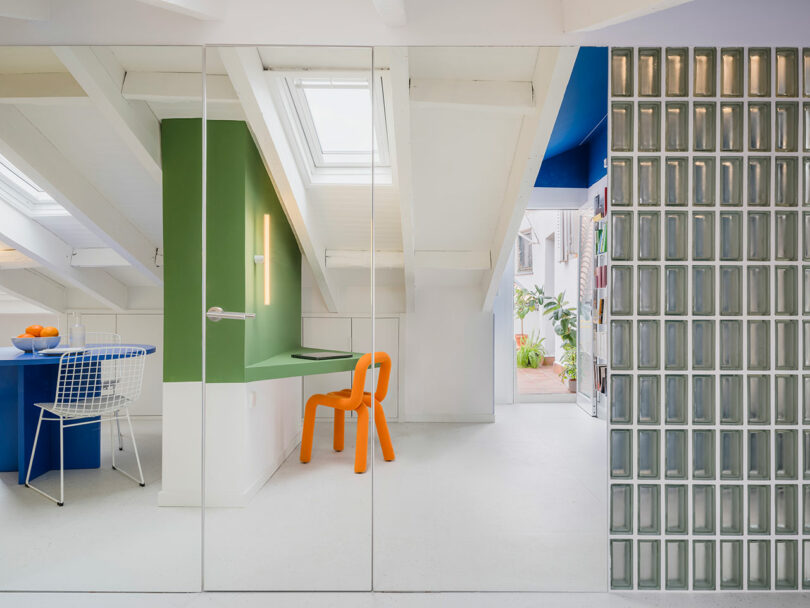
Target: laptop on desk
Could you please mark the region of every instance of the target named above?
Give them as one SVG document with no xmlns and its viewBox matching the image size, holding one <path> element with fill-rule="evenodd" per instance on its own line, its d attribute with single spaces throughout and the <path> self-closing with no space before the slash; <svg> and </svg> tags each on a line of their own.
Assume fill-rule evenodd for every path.
<svg viewBox="0 0 810 608">
<path fill-rule="evenodd" d="M 348 358 L 352 357 L 352 353 L 346 353 L 331 351 L 312 351 L 314 352 L 299 353 L 295 353 L 290 356 L 294 358 L 319 361 L 320 360 L 327 360 Z"/>
</svg>

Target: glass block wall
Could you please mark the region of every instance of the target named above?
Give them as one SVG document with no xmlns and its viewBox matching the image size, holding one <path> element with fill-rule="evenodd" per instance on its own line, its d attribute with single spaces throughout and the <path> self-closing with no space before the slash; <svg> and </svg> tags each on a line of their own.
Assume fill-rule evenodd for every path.
<svg viewBox="0 0 810 608">
<path fill-rule="evenodd" d="M 810 319 L 804 320 L 810 309 L 810 48 L 612 48 L 610 63 L 609 158 L 610 290 L 610 440 L 610 584 L 612 589 L 722 590 L 810 590 Z"/>
</svg>

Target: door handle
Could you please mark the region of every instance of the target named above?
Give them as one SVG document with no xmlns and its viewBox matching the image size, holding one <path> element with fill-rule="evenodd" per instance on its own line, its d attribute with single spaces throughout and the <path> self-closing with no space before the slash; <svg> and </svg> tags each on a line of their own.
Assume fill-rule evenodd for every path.
<svg viewBox="0 0 810 608">
<path fill-rule="evenodd" d="M 223 311 L 222 307 L 210 307 L 206 313 L 206 318 L 213 322 L 217 322 L 223 319 L 236 320 L 245 320 L 255 318 L 255 313 L 235 312 Z"/>
</svg>

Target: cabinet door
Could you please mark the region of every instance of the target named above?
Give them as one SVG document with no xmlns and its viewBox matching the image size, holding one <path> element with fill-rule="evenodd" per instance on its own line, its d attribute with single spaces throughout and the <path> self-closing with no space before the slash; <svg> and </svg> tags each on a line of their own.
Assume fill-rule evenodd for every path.
<svg viewBox="0 0 810 608">
<path fill-rule="evenodd" d="M 302 320 L 302 346 L 327 350 L 352 351 L 352 345 L 351 318 L 308 317 Z M 326 393 L 351 387 L 351 372 L 338 372 L 327 374 L 321 374 L 304 377 L 303 382 L 304 391 L 302 408 L 306 401 L 312 394 L 321 393 Z M 332 412 L 327 408 L 319 408 L 319 418 L 332 417 Z"/>
<path fill-rule="evenodd" d="M 375 324 L 376 332 L 375 339 L 377 352 L 386 352 L 392 358 L 392 367 L 388 390 L 383 406 L 387 419 L 396 419 L 398 415 L 399 329 L 399 318 L 377 318 Z M 371 352 L 371 320 L 367 318 L 352 318 L 352 350 L 356 352 Z M 366 380 L 366 391 L 371 391 L 371 379 L 370 374 Z M 375 370 L 375 383 L 379 373 L 379 370 Z"/>
</svg>

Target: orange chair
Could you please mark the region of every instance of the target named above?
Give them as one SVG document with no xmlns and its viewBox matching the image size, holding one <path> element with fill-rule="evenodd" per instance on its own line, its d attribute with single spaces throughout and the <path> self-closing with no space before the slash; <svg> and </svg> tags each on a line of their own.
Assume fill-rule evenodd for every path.
<svg viewBox="0 0 810 608">
<path fill-rule="evenodd" d="M 366 372 L 372 363 L 372 356 L 370 352 L 360 358 L 355 369 L 352 388 L 325 394 L 316 394 L 310 397 L 306 404 L 300 455 L 301 463 L 308 463 L 311 458 L 316 411 L 319 405 L 334 408 L 334 426 L 333 449 L 339 452 L 344 449 L 344 420 L 346 411 L 356 411 L 358 416 L 358 426 L 355 455 L 355 473 L 365 473 L 367 465 L 368 427 L 369 415 L 368 410 L 371 406 L 371 394 L 364 391 Z M 380 372 L 374 398 L 374 418 L 385 461 L 393 461 L 395 456 L 383 409 L 381 404 L 387 393 L 392 363 L 389 355 L 383 352 L 374 353 L 375 363 L 380 364 Z"/>
</svg>

